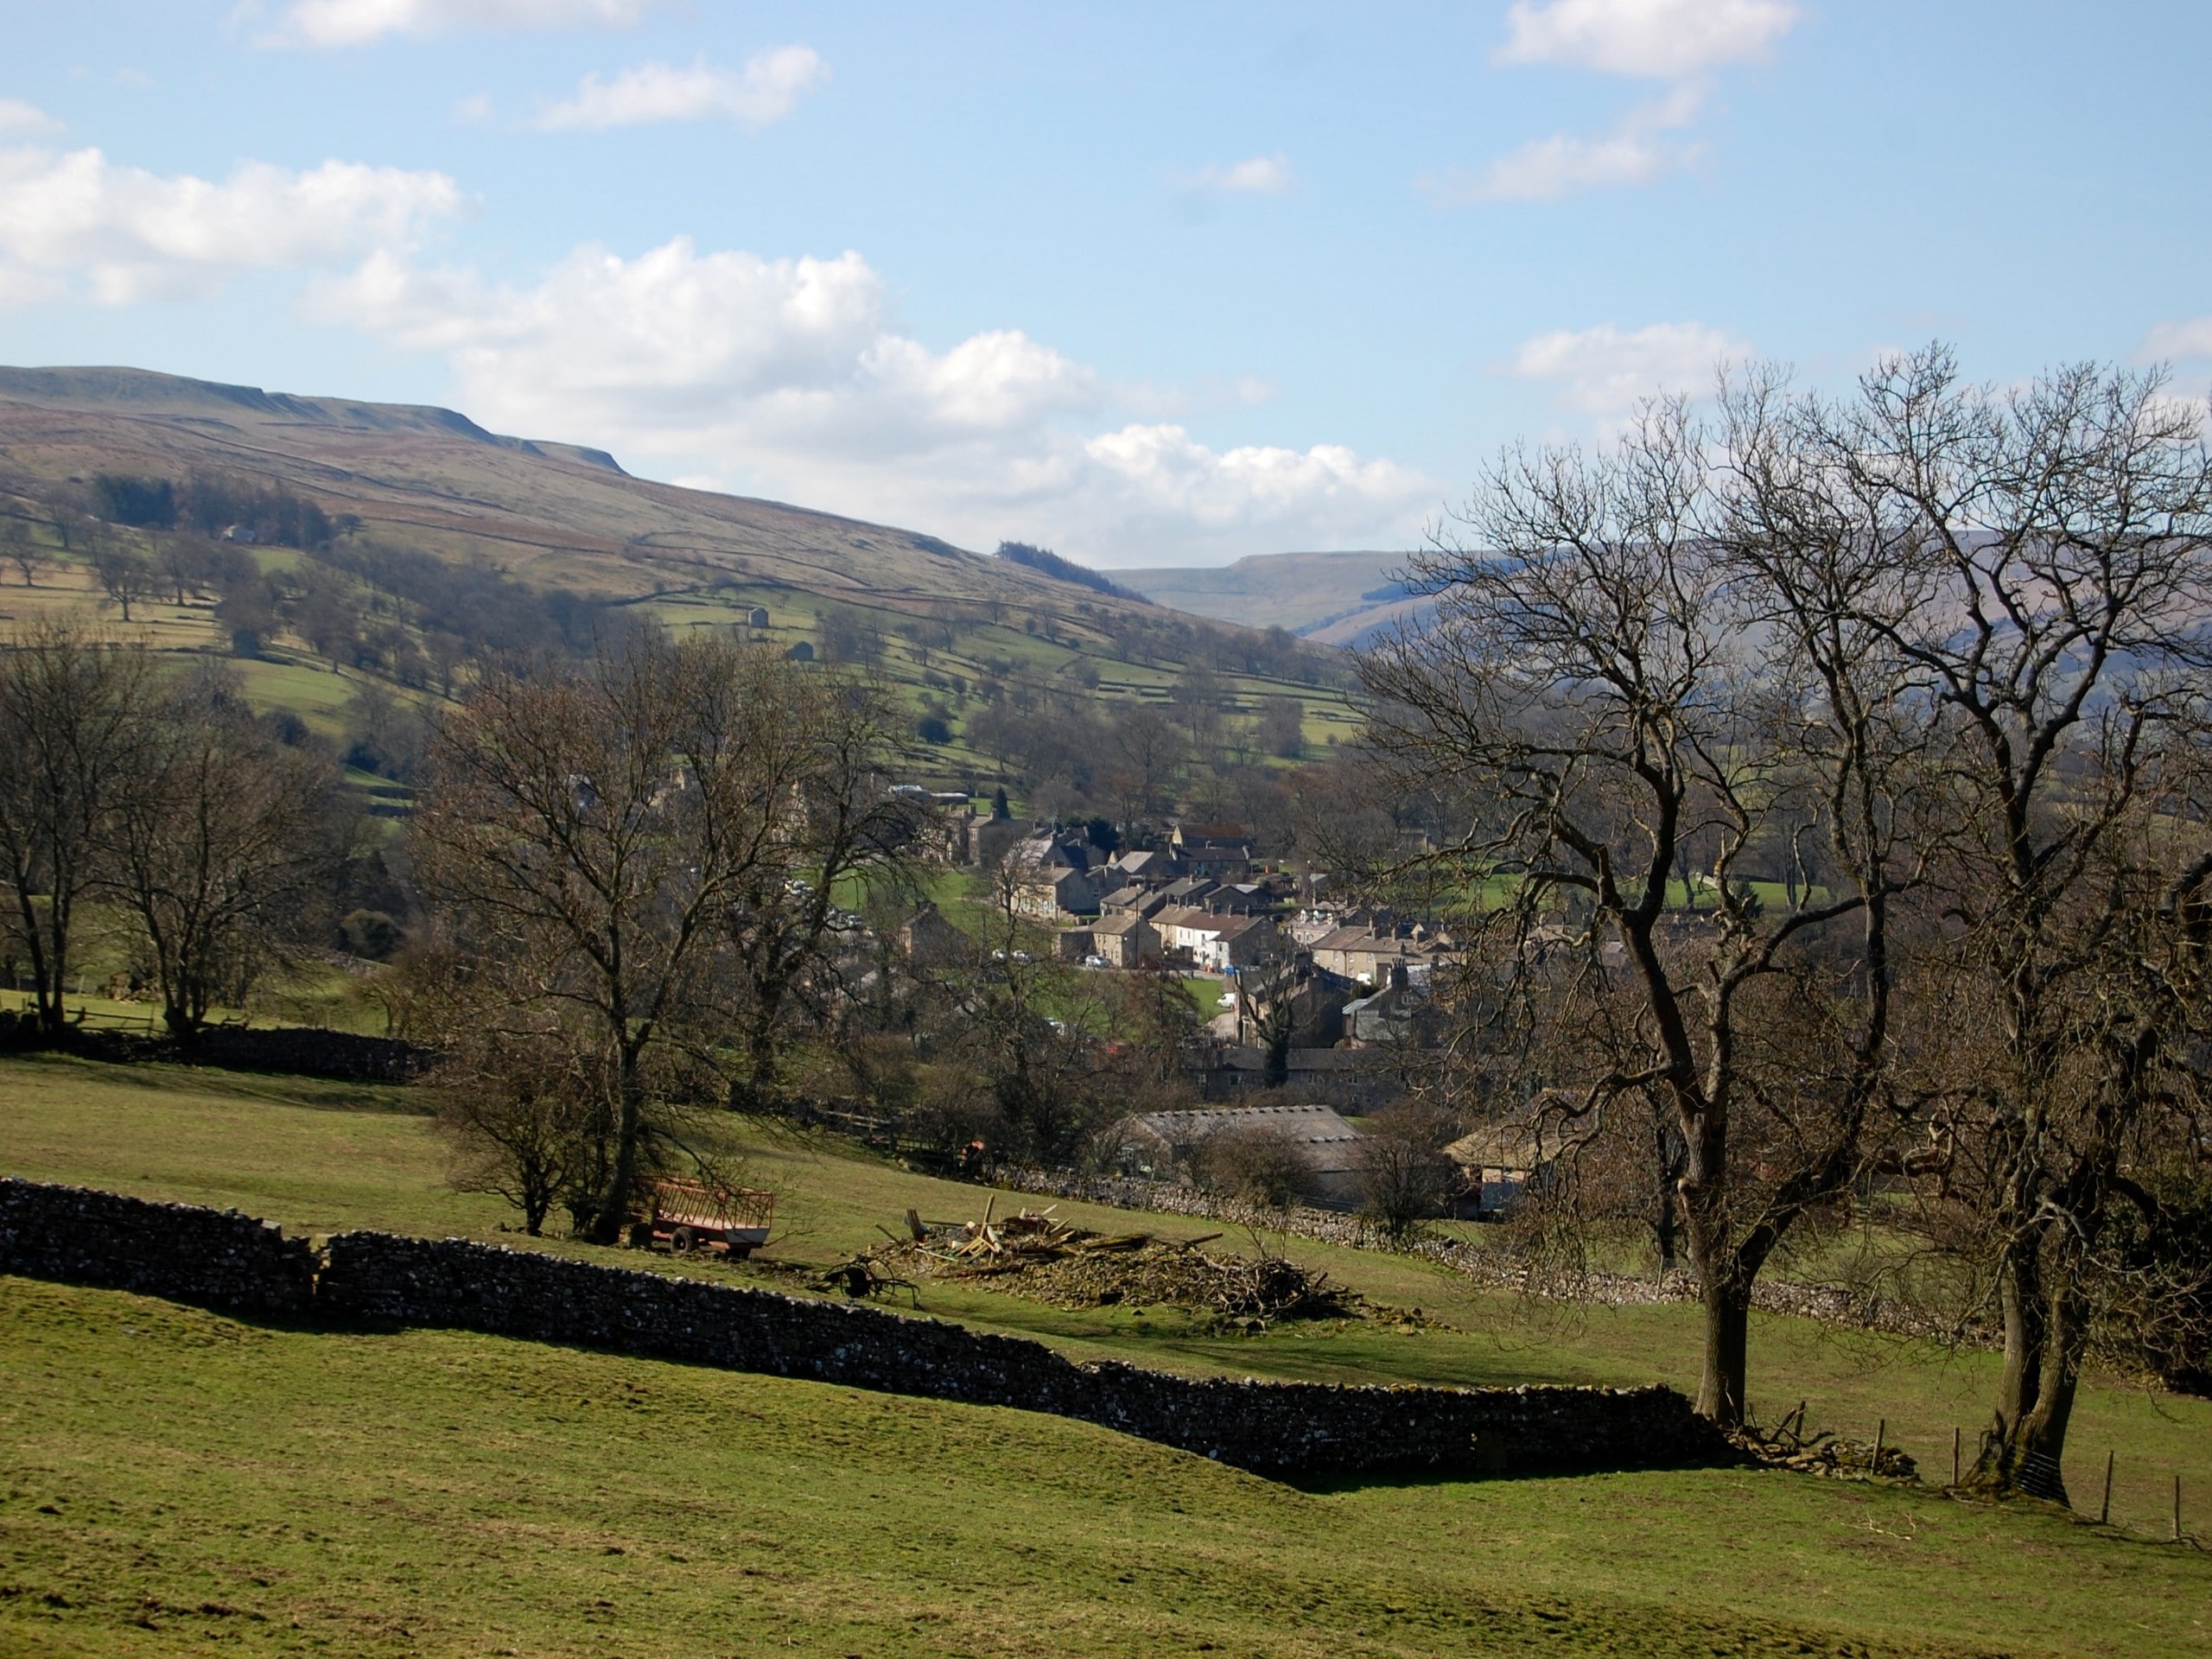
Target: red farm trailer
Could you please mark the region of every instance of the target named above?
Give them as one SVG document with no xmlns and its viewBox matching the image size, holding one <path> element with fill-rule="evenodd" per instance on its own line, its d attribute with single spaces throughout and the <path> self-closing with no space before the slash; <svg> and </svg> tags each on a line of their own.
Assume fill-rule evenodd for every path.
<svg viewBox="0 0 2212 1659">
<path fill-rule="evenodd" d="M 772 1223 L 773 1194 L 761 1190 L 715 1188 L 698 1181 L 670 1178 L 645 1184 L 629 1230 L 629 1243 L 639 1248 L 665 1248 L 679 1256 L 699 1251 L 719 1251 L 742 1260 L 767 1241 Z"/>
</svg>

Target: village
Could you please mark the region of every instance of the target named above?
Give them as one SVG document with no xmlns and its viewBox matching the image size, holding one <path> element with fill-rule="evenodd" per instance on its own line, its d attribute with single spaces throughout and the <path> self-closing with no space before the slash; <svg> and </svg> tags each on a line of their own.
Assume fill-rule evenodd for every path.
<svg viewBox="0 0 2212 1659">
<path fill-rule="evenodd" d="M 932 795 L 939 812 L 938 849 L 950 862 L 984 872 L 1006 910 L 1050 933 L 1057 962 L 1092 974 L 1177 976 L 1199 1002 L 1199 1029 L 1183 1046 L 1180 1071 L 1194 1103 L 1189 1109 L 1134 1112 L 1110 1122 L 1088 1149 L 1088 1163 L 1121 1179 L 1234 1187 L 1229 1148 L 1266 1143 L 1294 1173 L 1276 1178 L 1277 1196 L 1319 1209 L 1352 1212 L 1376 1204 L 1363 1122 L 1421 1093 L 1446 1037 L 1444 1012 L 1432 995 L 1437 974 L 1458 959 L 1450 931 L 1429 920 L 1332 898 L 1331 875 L 1268 858 L 1240 824 L 1168 823 L 1147 847 L 1103 848 L 1087 828 L 976 815 L 964 794 Z M 1455 1136 L 1440 1148 L 1421 1191 L 1397 1200 L 1427 1215 L 1497 1220 L 1560 1154 L 1560 1137 L 1528 1128 L 1541 1113 L 1526 1109 Z M 901 929 L 900 948 L 910 958 L 941 957 L 957 945 L 958 929 L 932 906 Z"/>
</svg>

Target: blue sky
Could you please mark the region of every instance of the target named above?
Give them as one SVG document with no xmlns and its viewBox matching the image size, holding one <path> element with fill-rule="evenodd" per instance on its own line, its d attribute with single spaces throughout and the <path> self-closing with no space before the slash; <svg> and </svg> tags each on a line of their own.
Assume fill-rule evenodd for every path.
<svg viewBox="0 0 2212 1659">
<path fill-rule="evenodd" d="M 681 4 L 644 0 L 0 1 L 0 362 L 125 364 L 292 391 L 453 404 L 497 429 L 607 446 L 634 471 L 883 519 L 982 548 L 1016 537 L 1105 566 L 1219 563 L 1254 551 L 1407 545 L 1510 439 L 1599 441 L 1641 394 L 1707 385 L 1719 356 L 1780 358 L 1811 383 L 1840 386 L 1878 353 L 1944 337 L 1977 378 L 2009 381 L 2078 357 L 2174 362 L 2177 388 L 2200 397 L 2212 378 L 2203 64 L 2212 60 L 2212 8 L 1792 0 L 1525 0 L 1444 6 Z"/>
</svg>

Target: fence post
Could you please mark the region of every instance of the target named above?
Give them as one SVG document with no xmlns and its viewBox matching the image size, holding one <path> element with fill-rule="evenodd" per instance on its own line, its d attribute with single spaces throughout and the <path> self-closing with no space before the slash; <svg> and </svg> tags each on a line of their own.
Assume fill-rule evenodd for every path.
<svg viewBox="0 0 2212 1659">
<path fill-rule="evenodd" d="M 2172 1538 L 2177 1543 L 2183 1540 L 2181 1516 L 2181 1477 L 2177 1472 L 2173 1478 L 2172 1520 Z"/>
<path fill-rule="evenodd" d="M 1880 1473 L 1880 1462 L 1885 1440 L 1886 1421 L 1885 1417 L 1878 1421 L 1878 1429 L 1870 1471 L 1876 1476 Z"/>
<path fill-rule="evenodd" d="M 2099 1520 L 2101 1525 L 2108 1524 L 2110 1500 L 2113 1475 L 2114 1452 L 2108 1449 L 2103 1486 L 2103 1494 Z"/>
<path fill-rule="evenodd" d="M 1952 1484 L 1955 1488 L 1959 1484 L 1961 1478 L 1961 1429 L 1955 1425 L 1953 1439 L 1953 1477 Z"/>
</svg>

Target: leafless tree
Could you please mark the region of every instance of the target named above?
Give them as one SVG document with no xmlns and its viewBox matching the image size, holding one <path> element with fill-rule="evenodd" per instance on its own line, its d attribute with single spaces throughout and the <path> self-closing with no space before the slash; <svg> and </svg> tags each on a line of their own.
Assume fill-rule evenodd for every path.
<svg viewBox="0 0 2212 1659">
<path fill-rule="evenodd" d="M 581 1049 L 556 1028 L 501 1030 L 472 1023 L 447 1033 L 441 1062 L 430 1082 L 440 1090 L 439 1128 L 453 1151 L 449 1182 L 459 1191 L 494 1193 L 522 1211 L 525 1233 L 537 1236 L 555 1206 L 584 1195 L 596 1173 L 606 1134 L 607 1081 L 593 1073 L 593 1052 Z"/>
<path fill-rule="evenodd" d="M 468 995 L 513 1023 L 558 1026 L 595 1058 L 588 1073 L 603 1079 L 608 1129 L 604 1174 L 579 1208 L 582 1230 L 600 1243 L 617 1239 L 681 1057 L 711 1046 L 718 982 L 715 957 L 728 909 L 783 830 L 795 780 L 785 764 L 792 667 L 761 648 L 704 639 L 676 645 L 641 633 L 607 649 L 579 671 L 489 671 L 433 741 L 430 785 L 413 824 L 419 877 L 469 963 Z"/>
<path fill-rule="evenodd" d="M 1304 704 L 1297 698 L 1285 696 L 1269 696 L 1262 701 L 1256 724 L 1256 740 L 1266 752 L 1280 758 L 1294 760 L 1304 758 L 1306 746 L 1304 732 Z"/>
<path fill-rule="evenodd" d="M 51 622 L 18 632 L 0 645 L 0 860 L 4 861 L 14 928 L 30 963 L 37 1023 L 49 1037 L 61 1033 L 79 904 L 100 880 L 97 841 L 111 811 L 133 779 L 154 697 L 150 661 L 142 647 L 116 642 L 66 622 Z"/>
<path fill-rule="evenodd" d="M 127 625 L 131 620 L 131 606 L 150 596 L 157 590 L 157 574 L 146 557 L 118 537 L 103 533 L 92 540 L 88 552 L 97 581 L 110 601 L 119 607 L 122 620 Z"/>
<path fill-rule="evenodd" d="M 181 688 L 148 721 L 132 756 L 130 775 L 116 791 L 97 835 L 110 888 L 137 921 L 171 1034 L 188 1039 L 200 1032 L 216 1002 L 239 1002 L 258 972 L 298 937 L 312 897 L 327 889 L 345 855 L 334 766 L 321 754 L 273 741 L 229 686 L 211 676 Z"/>
<path fill-rule="evenodd" d="M 28 521 L 20 518 L 10 518 L 0 532 L 0 545 L 3 545 L 6 557 L 18 570 L 27 588 L 35 587 L 36 575 L 46 562 L 43 552 L 31 536 Z"/>
<path fill-rule="evenodd" d="M 734 830 L 748 851 L 722 902 L 717 922 L 734 981 L 744 1056 L 732 1103 L 762 1110 L 774 1105 L 786 1022 L 796 1010 L 820 1025 L 845 991 L 836 976 L 836 958 L 861 932 L 859 907 L 870 896 L 908 888 L 926 855 L 927 810 L 909 796 L 892 792 L 883 768 L 894 750 L 895 713 L 883 692 L 869 683 L 820 673 L 791 673 L 777 689 L 778 723 L 755 747 L 753 763 L 760 791 L 752 805 L 755 821 Z"/>
<path fill-rule="evenodd" d="M 1879 620 L 1885 646 L 1923 685 L 1943 719 L 1946 806 L 1956 826 L 1935 870 L 1948 930 L 1929 966 L 1918 1054 L 1934 1211 L 2003 1321 L 2005 1362 L 1978 1478 L 2063 1497 L 2058 1470 L 2080 1372 L 2103 1302 L 2139 1297 L 2150 1280 L 2113 1255 L 2117 1231 L 2156 1238 L 2171 1219 L 2146 1174 L 2165 1157 L 2201 1164 L 2205 903 L 2212 854 L 2205 762 L 2211 743 L 2212 466 L 2202 438 L 2202 411 L 2167 398 L 2160 377 L 2076 365 L 2005 394 L 1962 384 L 1948 352 L 1933 350 L 1881 365 L 1853 410 L 1830 411 L 1821 429 L 1853 485 L 1908 532 L 1904 569 L 1913 604 Z"/>
<path fill-rule="evenodd" d="M 1706 1309 L 1706 1354 L 1698 1408 L 1725 1425 L 1742 1421 L 1751 1288 L 1790 1229 L 1849 1185 L 1880 1090 L 1890 1020 L 1889 917 L 1910 855 L 1897 836 L 1900 771 L 1915 752 L 1913 713 L 1856 601 L 1882 567 L 1848 522 L 1784 517 L 1756 463 L 1762 446 L 1781 444 L 1776 416 L 1739 397 L 1731 429 L 1716 440 L 1677 403 L 1658 404 L 1609 452 L 1510 451 L 1489 473 L 1461 520 L 1471 538 L 1442 542 L 1411 563 L 1415 581 L 1438 601 L 1434 624 L 1403 632 L 1367 658 L 1367 682 L 1382 702 L 1376 743 L 1410 781 L 1460 805 L 1465 827 L 1424 865 L 1446 868 L 1482 900 L 1465 919 L 1467 965 L 1459 988 L 1481 1029 L 1462 1039 L 1469 1053 L 1532 1046 L 1573 1090 L 1568 1138 L 1673 1126 L 1681 1154 L 1676 1202 Z M 1832 881 L 1787 907 L 1760 904 L 1747 881 L 1787 823 L 1815 824 L 1833 854 Z M 1688 849 L 1713 903 L 1694 919 L 1668 904 L 1669 880 Z"/>
<path fill-rule="evenodd" d="M 1194 1141 L 1185 1157 L 1193 1182 L 1202 1189 L 1278 1215 L 1312 1193 L 1313 1173 L 1295 1138 L 1283 1129 L 1260 1125 L 1241 1125 L 1221 1128 Z"/>
<path fill-rule="evenodd" d="M 1439 1215 L 1459 1180 L 1457 1167 L 1443 1150 L 1459 1129 L 1457 1121 L 1432 1103 L 1408 1100 L 1386 1106 L 1363 1120 L 1355 1159 L 1363 1213 L 1393 1239 L 1407 1237 L 1421 1221 Z"/>
</svg>

